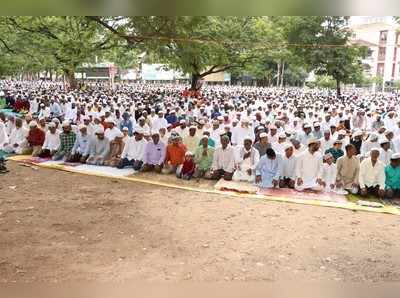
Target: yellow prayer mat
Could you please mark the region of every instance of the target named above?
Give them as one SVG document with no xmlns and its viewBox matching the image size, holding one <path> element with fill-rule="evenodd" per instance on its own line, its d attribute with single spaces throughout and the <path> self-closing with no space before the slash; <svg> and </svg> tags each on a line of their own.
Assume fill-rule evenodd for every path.
<svg viewBox="0 0 400 298">
<path fill-rule="evenodd" d="M 175 184 L 170 180 L 171 176 L 164 176 L 153 173 L 151 175 L 158 175 L 162 181 L 158 181 L 152 176 L 146 174 L 121 176 L 112 175 L 105 172 L 93 171 L 89 169 L 81 170 L 77 167 L 61 164 L 57 164 L 49 162 L 33 162 L 31 156 L 18 155 L 7 158 L 10 160 L 22 163 L 30 163 L 40 167 L 60 170 L 69 172 L 101 177 L 105 177 L 149 184 L 154 185 L 190 191 L 223 195 L 231 197 L 236 197 L 270 201 L 274 201 L 309 205 L 340 208 L 355 211 L 363 211 L 396 215 L 400 215 L 400 209 L 396 206 L 384 204 L 381 208 L 362 206 L 358 204 L 354 196 L 349 196 L 343 201 L 332 201 L 315 199 L 315 194 L 308 198 L 292 196 L 286 191 L 281 192 L 277 191 L 271 194 L 266 195 L 261 191 L 257 191 L 256 187 L 248 183 L 227 181 L 220 180 L 212 187 L 209 182 L 200 183 L 195 179 L 188 181 L 184 181 L 174 178 Z M 103 169 L 108 167 L 98 167 Z"/>
</svg>

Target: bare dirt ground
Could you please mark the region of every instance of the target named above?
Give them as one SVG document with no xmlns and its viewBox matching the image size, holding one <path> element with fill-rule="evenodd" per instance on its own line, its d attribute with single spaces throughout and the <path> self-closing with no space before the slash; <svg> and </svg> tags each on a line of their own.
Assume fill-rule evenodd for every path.
<svg viewBox="0 0 400 298">
<path fill-rule="evenodd" d="M 174 281 L 192 280 L 196 281 L 267 280 L 374 281 L 400 281 L 400 267 L 399 216 L 350 211 L 330 208 L 237 198 L 179 190 L 107 178 L 94 177 L 46 169 L 33 170 L 9 161 L 10 174 L 0 176 L 0 281 L 6 282 L 17 281 L 69 281 L 86 280 L 109 281 L 121 280 Z"/>
</svg>

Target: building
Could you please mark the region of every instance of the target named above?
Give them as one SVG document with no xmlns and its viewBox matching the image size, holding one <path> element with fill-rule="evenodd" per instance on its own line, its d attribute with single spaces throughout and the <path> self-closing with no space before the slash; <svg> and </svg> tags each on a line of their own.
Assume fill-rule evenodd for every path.
<svg viewBox="0 0 400 298">
<path fill-rule="evenodd" d="M 371 54 L 364 61 L 366 74 L 370 77 L 383 77 L 385 83 L 396 81 L 400 79 L 400 51 L 400 39 L 399 34 L 400 26 L 391 16 L 382 17 L 362 16 L 350 17 L 350 28 L 353 32 L 353 42 L 359 44 L 368 46 Z"/>
</svg>

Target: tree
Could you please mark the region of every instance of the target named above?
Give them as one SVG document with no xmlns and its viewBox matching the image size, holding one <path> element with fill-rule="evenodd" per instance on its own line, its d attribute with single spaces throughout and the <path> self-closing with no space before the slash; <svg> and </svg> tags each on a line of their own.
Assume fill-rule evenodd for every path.
<svg viewBox="0 0 400 298">
<path fill-rule="evenodd" d="M 91 22 L 84 17 L 55 17 L 51 16 L 39 17 L 23 16 L 25 17 L 4 17 L 0 18 L 1 23 L 3 28 L 12 29 L 18 46 L 24 44 L 24 51 L 19 51 L 18 55 L 28 61 L 34 56 L 37 61 L 37 69 L 44 70 L 50 67 L 61 70 L 67 78 L 70 88 L 74 89 L 78 86 L 75 77 L 75 70 L 81 63 L 92 61 L 96 55 L 100 55 L 106 50 L 113 48 L 116 44 L 111 36 L 105 33 L 102 28 Z"/>
<path fill-rule="evenodd" d="M 303 57 L 310 68 L 318 75 L 327 75 L 331 76 L 335 79 L 336 83 L 337 96 L 340 97 L 341 93 L 341 83 L 353 83 L 358 81 L 362 76 L 362 60 L 367 54 L 369 50 L 365 47 L 352 44 L 350 39 L 352 34 L 350 30 L 348 30 L 347 25 L 348 17 L 325 16 L 313 16 L 311 17 L 288 17 L 288 32 L 289 41 L 292 45 L 292 51 L 298 56 Z"/>
<path fill-rule="evenodd" d="M 256 58 L 259 50 L 254 44 L 260 42 L 260 40 L 267 41 L 272 32 L 268 18 L 262 17 L 230 17 L 187 16 L 183 17 L 131 17 L 127 18 L 89 17 L 93 20 L 128 42 L 155 54 L 161 62 L 167 64 L 170 68 L 178 70 L 191 75 L 191 89 L 196 91 L 201 87 L 200 80 L 208 75 L 243 67 Z"/>
</svg>

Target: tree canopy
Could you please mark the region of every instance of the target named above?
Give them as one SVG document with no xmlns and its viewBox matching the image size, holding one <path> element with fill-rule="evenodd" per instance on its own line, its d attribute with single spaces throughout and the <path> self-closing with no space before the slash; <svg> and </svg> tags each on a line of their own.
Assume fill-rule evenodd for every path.
<svg viewBox="0 0 400 298">
<path fill-rule="evenodd" d="M 246 75 L 261 81 L 268 85 L 300 85 L 305 79 L 308 72 L 312 70 L 318 75 L 332 76 L 336 82 L 339 95 L 341 83 L 352 83 L 358 80 L 362 71 L 361 60 L 366 54 L 366 49 L 351 43 L 351 32 L 347 29 L 347 17 L 326 17 L 322 16 L 294 17 L 191 16 L 109 17 L 36 17 L 25 16 L 21 17 L 0 17 L 0 49 L 3 54 L 0 59 L 0 75 L 12 75 L 50 70 L 64 74 L 68 79 L 72 88 L 76 85 L 74 77 L 75 70 L 84 63 L 92 62 L 97 58 L 115 62 L 121 69 L 136 66 L 140 61 L 139 57 L 144 52 L 152 60 L 191 75 L 191 87 L 194 91 L 200 88 L 201 79 L 210 74 L 226 71 L 230 72 L 237 78 Z"/>
</svg>

